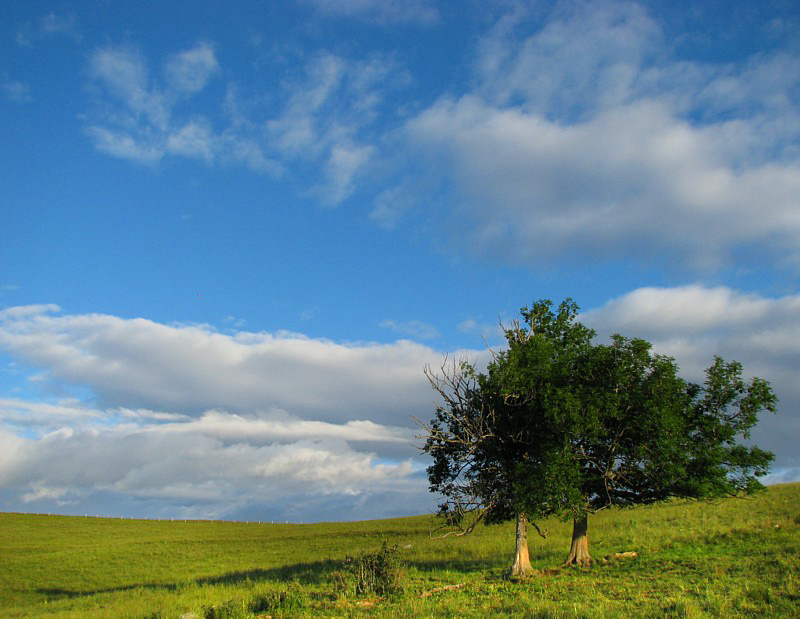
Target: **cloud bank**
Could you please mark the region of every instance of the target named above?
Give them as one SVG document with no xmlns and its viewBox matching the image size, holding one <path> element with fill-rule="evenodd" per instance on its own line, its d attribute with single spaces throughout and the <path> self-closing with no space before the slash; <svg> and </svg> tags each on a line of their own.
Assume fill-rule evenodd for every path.
<svg viewBox="0 0 800 619">
<path fill-rule="evenodd" d="M 206 326 L 170 325 L 98 314 L 65 315 L 54 305 L 8 308 L 0 313 L 0 348 L 17 360 L 17 367 L 32 368 L 31 383 L 39 390 L 62 395 L 49 403 L 13 398 L 0 399 L 0 483 L 7 501 L 18 509 L 68 511 L 98 501 L 109 511 L 127 510 L 126 516 L 156 513 L 209 518 L 230 517 L 259 508 L 263 518 L 310 518 L 308 502 L 326 506 L 328 518 L 363 518 L 359 505 L 382 505 L 386 515 L 411 514 L 431 510 L 434 499 L 428 496 L 411 416 L 428 416 L 434 399 L 421 368 L 440 361 L 441 354 L 406 339 L 391 344 L 337 343 L 290 333 L 251 333 L 221 334 Z"/>
<path fill-rule="evenodd" d="M 324 518 L 358 519 L 368 507 L 372 517 L 410 514 L 431 510 L 436 498 L 428 495 L 424 470 L 427 464 L 416 449 L 411 415 L 427 418 L 433 414 L 433 394 L 421 371 L 424 364 L 439 365 L 443 354 L 405 339 L 391 344 L 336 343 L 295 334 L 236 333 L 224 335 L 204 326 L 170 325 L 98 314 L 64 315 L 56 306 L 28 306 L 0 311 L 0 347 L 20 367 L 33 368 L 32 386 L 62 395 L 47 402 L 13 398 L 0 399 L 0 483 L 4 504 L 18 510 L 69 512 L 101 504 L 109 515 L 310 520 Z M 746 373 L 769 379 L 780 399 L 779 415 L 761 418 L 753 440 L 778 454 L 773 481 L 800 477 L 800 465 L 793 440 L 800 430 L 800 393 L 793 370 L 800 362 L 800 296 L 768 298 L 724 288 L 694 285 L 674 288 L 640 288 L 585 313 L 580 317 L 604 339 L 613 332 L 649 339 L 657 352 L 675 356 L 686 379 L 700 381 L 714 354 L 743 362 Z M 488 352 L 475 350 L 454 352 L 485 364 Z"/>
</svg>

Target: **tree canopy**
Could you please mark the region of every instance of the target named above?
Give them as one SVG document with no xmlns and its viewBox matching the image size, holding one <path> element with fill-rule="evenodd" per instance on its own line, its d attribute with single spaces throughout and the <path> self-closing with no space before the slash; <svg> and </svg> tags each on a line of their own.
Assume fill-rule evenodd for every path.
<svg viewBox="0 0 800 619">
<path fill-rule="evenodd" d="M 775 412 L 776 398 L 767 382 L 758 378 L 743 380 L 741 364 L 715 357 L 701 386 L 680 378 L 674 359 L 654 353 L 646 340 L 613 335 L 609 344 L 594 343 L 595 332 L 577 321 L 578 306 L 569 298 L 555 310 L 547 299 L 521 309 L 522 318 L 504 330 L 508 347 L 495 354 L 484 373 L 465 361 L 443 365 L 439 374 L 426 368 L 426 375 L 443 400 L 430 424 L 423 424 L 426 442 L 423 448 L 434 460 L 428 470 L 430 489 L 446 497 L 440 512 L 452 522 L 460 522 L 472 511 L 489 524 L 517 517 L 518 535 L 514 569 L 520 577 L 529 570 L 525 521 L 552 515 L 574 519 L 574 533 L 568 563 L 588 563 L 587 514 L 609 507 L 642 505 L 675 497 L 699 499 L 730 496 L 762 487 L 756 478 L 766 473 L 773 454 L 743 443 L 763 410 Z"/>
</svg>

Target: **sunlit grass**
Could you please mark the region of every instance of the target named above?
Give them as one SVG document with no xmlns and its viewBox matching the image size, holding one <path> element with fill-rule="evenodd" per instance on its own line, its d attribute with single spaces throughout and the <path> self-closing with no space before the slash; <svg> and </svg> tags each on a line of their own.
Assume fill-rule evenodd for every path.
<svg viewBox="0 0 800 619">
<path fill-rule="evenodd" d="M 469 537 L 430 538 L 435 522 L 431 516 L 367 522 L 302 525 L 207 522 L 159 522 L 10 514 L 0 514 L 0 616 L 131 617 L 227 616 L 231 617 L 366 616 L 409 617 L 518 616 L 555 617 L 672 617 L 800 616 L 800 483 L 775 486 L 755 498 L 730 500 L 714 504 L 678 502 L 632 510 L 602 512 L 590 518 L 591 554 L 598 560 L 618 552 L 637 551 L 637 559 L 599 561 L 590 569 L 556 570 L 569 548 L 570 524 L 551 519 L 539 524 L 549 532 L 546 540 L 531 533 L 531 561 L 541 573 L 522 584 L 504 579 L 513 549 L 513 524 L 479 528 Z M 395 546 L 405 566 L 405 593 L 387 598 L 361 598 L 337 588 L 345 556 L 377 551 L 384 540 Z"/>
</svg>

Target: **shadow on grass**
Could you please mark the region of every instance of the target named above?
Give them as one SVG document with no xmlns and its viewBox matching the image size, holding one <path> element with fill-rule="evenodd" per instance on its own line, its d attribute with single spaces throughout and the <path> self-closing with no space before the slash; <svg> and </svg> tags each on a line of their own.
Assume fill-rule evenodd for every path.
<svg viewBox="0 0 800 619">
<path fill-rule="evenodd" d="M 36 589 L 37 593 L 46 596 L 48 600 L 63 598 L 71 598 L 86 597 L 101 594 L 109 594 L 141 589 L 150 590 L 176 591 L 179 587 L 174 584 L 134 584 L 116 587 L 83 591 L 78 591 L 56 588 L 44 588 Z"/>
<path fill-rule="evenodd" d="M 414 560 L 403 562 L 410 568 L 416 569 L 421 572 L 429 572 L 442 571 L 469 574 L 477 572 L 486 572 L 498 569 L 504 567 L 504 564 L 491 560 Z"/>
<path fill-rule="evenodd" d="M 343 570 L 344 566 L 341 560 L 326 559 L 318 561 L 299 563 L 270 568 L 257 568 L 220 574 L 179 583 L 142 583 L 79 591 L 55 588 L 37 589 L 37 593 L 44 595 L 49 599 L 87 597 L 103 594 L 110 594 L 136 590 L 165 591 L 175 591 L 190 585 L 207 586 L 253 584 L 265 582 L 284 583 L 296 582 L 302 585 L 319 585 L 332 582 L 334 572 Z M 467 575 L 481 572 L 489 574 L 502 572 L 508 567 L 505 563 L 487 559 L 454 560 L 450 559 L 433 560 L 423 559 L 401 561 L 406 568 L 425 573 L 440 571 Z"/>
<path fill-rule="evenodd" d="M 195 579 L 193 583 L 201 586 L 234 585 L 245 583 L 256 583 L 269 581 L 278 582 L 297 582 L 304 585 L 325 583 L 330 580 L 331 573 L 342 568 L 342 562 L 328 559 L 314 562 L 308 562 L 272 568 L 262 568 L 226 573 L 221 575 Z M 175 591 L 186 586 L 186 584 L 166 583 L 141 583 L 115 587 L 101 588 L 79 591 L 55 588 L 37 589 L 37 593 L 44 595 L 49 599 L 87 597 L 102 594 L 110 594 L 134 590 Z"/>
<path fill-rule="evenodd" d="M 274 581 L 283 582 L 298 582 L 302 584 L 319 584 L 329 581 L 331 572 L 342 569 L 342 561 L 327 559 L 318 561 L 301 563 L 266 569 L 261 568 L 250 570 L 232 572 L 217 576 L 199 579 L 195 582 L 200 585 L 233 585 L 248 582 Z"/>
</svg>

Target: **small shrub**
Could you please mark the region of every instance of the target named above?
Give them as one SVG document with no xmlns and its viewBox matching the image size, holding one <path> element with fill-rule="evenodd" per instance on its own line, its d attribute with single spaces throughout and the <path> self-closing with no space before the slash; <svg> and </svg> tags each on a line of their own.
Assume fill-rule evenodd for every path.
<svg viewBox="0 0 800 619">
<path fill-rule="evenodd" d="M 376 553 L 366 553 L 358 557 L 345 557 L 345 569 L 355 578 L 355 595 L 363 595 L 374 594 L 383 596 L 401 593 L 403 589 L 401 564 L 397 556 L 398 546 L 389 547 L 384 541 L 381 550 Z"/>
<path fill-rule="evenodd" d="M 204 609 L 204 615 L 205 619 L 244 619 L 249 616 L 247 605 L 243 600 L 237 599 L 233 599 L 218 605 L 211 606 Z"/>
<path fill-rule="evenodd" d="M 337 570 L 331 573 L 330 577 L 333 588 L 333 595 L 335 599 L 342 598 L 346 596 L 350 588 L 349 577 L 349 573 Z"/>
<path fill-rule="evenodd" d="M 248 607 L 249 613 L 272 613 L 280 611 L 294 611 L 306 608 L 308 604 L 307 594 L 299 587 L 290 586 L 287 590 L 279 591 L 272 591 L 251 597 Z"/>
</svg>

